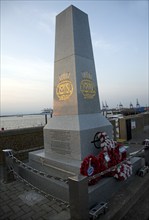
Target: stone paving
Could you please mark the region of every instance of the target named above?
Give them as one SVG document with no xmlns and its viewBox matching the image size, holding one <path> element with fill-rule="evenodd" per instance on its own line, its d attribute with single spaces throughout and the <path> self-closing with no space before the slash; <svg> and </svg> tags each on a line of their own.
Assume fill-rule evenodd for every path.
<svg viewBox="0 0 149 220">
<path fill-rule="evenodd" d="M 22 182 L 18 180 L 14 181 L 10 183 L 3 183 L 2 178 L 2 173 L 1 171 L 0 192 L 0 220 L 35 220 L 33 219 L 40 220 L 52 220 L 56 218 L 60 213 L 64 213 L 64 211 L 69 213 L 69 209 L 68 209 L 66 204 L 59 202 L 56 201 L 51 198 L 47 198 L 34 190 L 29 186 L 26 185 Z"/>
<path fill-rule="evenodd" d="M 97 220 L 149 220 L 149 173 L 148 173 L 143 177 L 136 175 L 131 179 L 127 182 L 126 182 L 124 187 L 122 188 L 112 196 L 112 197 L 108 202 L 108 210 L 106 214 L 105 215 L 101 215 Z"/>
<path fill-rule="evenodd" d="M 1 177 L 0 186 L 0 220 L 32 220 L 36 219 L 37 220 L 70 220 L 69 207 L 68 209 L 66 205 L 49 198 L 46 198 L 42 195 L 33 190 L 31 187 L 26 185 L 18 180 L 7 184 L 3 183 Z M 140 198 L 133 206 L 127 214 L 121 220 L 148 220 L 149 218 L 149 187 L 148 186 Z M 101 219 L 103 218 L 98 218 Z"/>
<path fill-rule="evenodd" d="M 121 220 L 149 220 L 149 186 L 145 191 L 140 198 L 133 206 L 128 212 Z"/>
</svg>

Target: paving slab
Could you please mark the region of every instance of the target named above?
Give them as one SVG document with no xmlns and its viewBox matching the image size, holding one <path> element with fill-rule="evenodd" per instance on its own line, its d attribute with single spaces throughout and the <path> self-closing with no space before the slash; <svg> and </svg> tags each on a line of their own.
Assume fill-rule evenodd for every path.
<svg viewBox="0 0 149 220">
<path fill-rule="evenodd" d="M 50 220 L 70 220 L 71 219 L 70 214 L 68 211 L 63 211 L 59 213 L 59 214 L 51 216 L 49 219 Z"/>
<path fill-rule="evenodd" d="M 142 218 L 139 219 L 144 220 L 148 220 L 149 218 L 149 203 L 146 204 L 146 202 L 149 202 L 148 194 L 145 194 L 149 192 L 149 173 L 148 173 L 143 177 L 142 177 L 136 175 L 130 182 L 126 184 L 124 188 L 120 190 L 108 201 L 108 205 L 109 209 L 107 213 L 104 215 L 99 216 L 98 220 L 127 220 L 131 219 L 136 220 L 137 217 L 141 214 L 142 214 Z M 141 205 L 140 201 L 142 201 Z M 135 212 L 134 210 L 136 210 L 136 214 Z M 132 214 L 133 211 L 133 216 Z"/>
<path fill-rule="evenodd" d="M 65 213 L 69 213 L 69 208 L 67 208 L 66 204 L 63 204 L 54 200 L 51 197 L 47 198 L 40 193 L 34 190 L 29 186 L 22 182 L 18 180 L 8 183 L 7 184 L 2 181 L 2 172 L 0 172 L 0 220 L 24 220 L 22 219 L 32 220 L 36 219 L 41 220 L 52 220 L 58 216 L 59 220 L 66 218 L 59 218 L 61 212 L 63 217 L 65 217 Z M 0 167 L 0 171 L 2 171 L 2 167 Z"/>
</svg>

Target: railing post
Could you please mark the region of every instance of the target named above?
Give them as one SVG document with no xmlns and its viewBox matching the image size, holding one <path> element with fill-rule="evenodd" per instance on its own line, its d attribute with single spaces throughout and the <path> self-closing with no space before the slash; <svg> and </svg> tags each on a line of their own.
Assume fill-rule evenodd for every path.
<svg viewBox="0 0 149 220">
<path fill-rule="evenodd" d="M 148 166 L 149 166 L 149 139 L 145 139 L 144 141 L 144 145 L 145 159 L 145 165 Z"/>
<path fill-rule="evenodd" d="M 47 124 L 47 114 L 45 112 L 45 124 Z"/>
<path fill-rule="evenodd" d="M 9 156 L 12 155 L 13 155 L 12 150 L 10 149 L 6 149 L 2 150 L 3 166 L 3 182 L 6 183 L 14 181 L 14 176 L 12 171 L 11 173 L 10 166 L 10 160 Z"/>
<path fill-rule="evenodd" d="M 70 211 L 71 219 L 74 220 L 88 220 L 89 218 L 89 212 L 88 195 L 88 178 L 84 176 L 80 175 L 76 176 L 74 176 L 69 178 L 69 195 Z"/>
</svg>

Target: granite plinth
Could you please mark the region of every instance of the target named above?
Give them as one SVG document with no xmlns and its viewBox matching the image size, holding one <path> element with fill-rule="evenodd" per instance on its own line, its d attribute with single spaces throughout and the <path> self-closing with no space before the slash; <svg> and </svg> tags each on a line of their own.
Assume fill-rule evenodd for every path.
<svg viewBox="0 0 149 220">
<path fill-rule="evenodd" d="M 44 131 L 44 139 L 45 155 L 50 158 L 57 157 L 65 158 L 69 158 L 73 160 L 78 160 L 82 161 L 84 158 L 90 154 L 97 155 L 99 151 L 99 150 L 95 148 L 93 143 L 91 143 L 93 140 L 96 133 L 101 131 L 101 132 L 105 131 L 112 139 L 111 134 L 112 126 L 108 121 L 102 114 L 98 113 L 94 114 L 71 115 L 67 116 L 57 116 L 52 118 L 49 123 L 45 126 Z"/>
<path fill-rule="evenodd" d="M 63 179 L 79 174 L 80 172 L 81 161 L 78 160 L 74 160 L 66 157 L 62 157 L 58 155 L 52 155 L 51 157 L 46 155 L 44 150 L 40 150 L 38 151 L 30 152 L 29 155 L 29 162 L 30 166 L 35 168 L 41 171 L 48 173 L 53 176 L 63 178 Z"/>
<path fill-rule="evenodd" d="M 119 189 L 123 188 L 128 181 L 131 180 L 136 173 L 144 164 L 145 163 L 143 158 L 137 157 L 135 157 L 131 159 L 131 160 L 133 168 L 133 173 L 131 177 L 124 181 L 117 181 L 115 178 L 111 177 L 106 177 L 100 180 L 96 185 L 90 186 L 88 187 L 89 205 L 90 208 L 97 204 L 98 203 L 105 201 L 109 201 L 109 200 Z M 40 176 L 20 166 L 19 171 L 19 172 L 22 177 L 26 179 L 34 185 L 45 191 L 45 192 L 52 193 L 52 195 L 65 201 L 69 201 L 69 191 L 68 184 L 65 183 L 60 181 L 56 181 L 55 179 L 49 179 L 44 176 Z M 63 173 L 61 172 L 54 170 L 49 166 L 48 167 L 48 162 L 45 157 L 44 159 L 44 155 L 41 151 L 39 152 L 35 152 L 29 153 L 32 155 L 32 159 L 29 161 L 29 165 L 30 165 L 40 170 L 45 172 L 50 175 L 55 175 L 59 176 L 59 174 L 61 178 L 67 178 L 71 176 L 74 176 L 72 171 L 70 171 L 71 169 L 66 173 Z M 42 154 L 43 155 L 42 160 L 46 160 L 46 163 L 41 163 L 39 157 L 39 153 L 41 158 Z M 35 159 L 34 161 L 35 157 L 37 157 L 36 160 Z M 79 169 L 79 163 L 78 165 L 77 169 L 78 167 Z M 76 172 L 77 168 L 76 170 L 72 170 Z M 51 162 L 50 160 L 50 164 L 51 166 Z"/>
</svg>

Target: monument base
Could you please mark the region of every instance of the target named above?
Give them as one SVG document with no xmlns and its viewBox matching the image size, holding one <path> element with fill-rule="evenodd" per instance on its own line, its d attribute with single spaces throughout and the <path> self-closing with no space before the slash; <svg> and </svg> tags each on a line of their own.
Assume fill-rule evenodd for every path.
<svg viewBox="0 0 149 220">
<path fill-rule="evenodd" d="M 96 155 L 99 153 L 99 149 L 95 148 L 93 143 L 90 143 L 93 141 L 94 137 L 97 132 L 106 132 L 110 138 L 111 140 L 112 136 L 112 126 L 110 122 L 100 113 L 96 113 L 92 114 L 69 115 L 63 116 L 54 116 L 48 123 L 44 128 L 44 141 L 45 155 L 46 157 L 55 158 L 64 158 L 64 160 L 66 160 L 70 158 L 75 160 L 79 160 L 82 161 L 85 157 L 89 155 L 89 154 Z"/>
<path fill-rule="evenodd" d="M 29 159 L 30 165 L 38 169 L 44 169 L 40 171 L 46 171 L 52 175 L 57 176 L 61 178 L 67 178 L 71 176 L 78 175 L 80 172 L 81 163 L 85 157 L 91 154 L 96 156 L 100 150 L 95 148 L 92 142 L 96 133 L 100 131 L 105 131 L 111 138 L 112 134 L 112 126 L 106 118 L 100 113 L 95 114 L 70 115 L 68 116 L 56 116 L 50 119 L 49 123 L 44 127 L 44 150 L 35 151 L 30 153 Z"/>
<path fill-rule="evenodd" d="M 127 182 L 131 180 L 136 173 L 144 164 L 144 159 L 139 157 L 135 157 L 131 159 L 133 170 L 133 175 L 126 180 L 124 181 L 118 181 L 114 178 L 112 177 L 106 177 L 100 180 L 96 185 L 90 186 L 88 188 L 89 204 L 89 208 L 93 207 L 96 204 L 105 201 L 107 202 L 114 194 L 115 193 L 123 187 L 124 187 Z M 20 166 L 18 170 L 19 170 L 19 175 L 21 176 L 35 186 L 49 194 L 64 201 L 69 202 L 69 186 L 65 181 L 61 181 L 55 178 L 47 178 L 47 177 L 43 175 L 39 175 L 21 166 Z M 30 154 L 30 158 L 29 165 L 47 174 L 55 176 L 55 171 L 51 165 L 51 161 L 53 160 L 50 160 L 50 164 L 48 164 L 48 160 L 44 157 L 41 156 L 44 155 L 44 152 L 38 151 L 35 152 L 31 152 Z M 73 173 L 67 173 L 70 171 L 66 172 L 62 176 L 62 178 L 73 175 Z M 56 175 L 59 174 L 57 169 L 56 174 Z M 46 163 L 42 162 L 43 158 Z M 76 169 L 80 168 L 76 166 Z"/>
<path fill-rule="evenodd" d="M 58 177 L 65 179 L 71 176 L 78 175 L 80 172 L 81 161 L 79 160 L 75 160 L 71 158 L 64 158 L 59 155 L 52 155 L 52 156 L 45 154 L 45 150 L 37 150 L 39 151 L 30 152 L 29 155 L 29 163 L 31 167 L 33 167 L 38 170 L 48 173 L 53 176 Z"/>
</svg>

